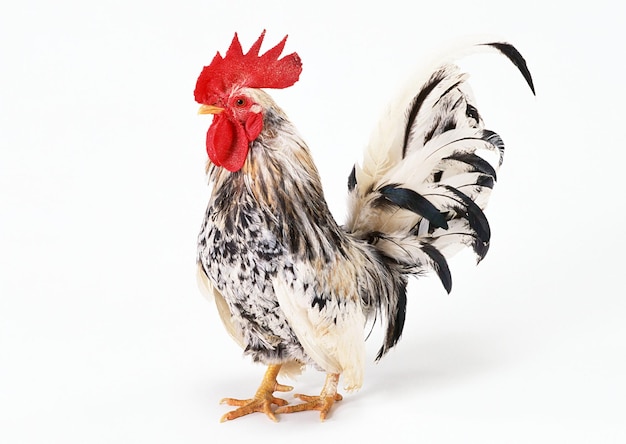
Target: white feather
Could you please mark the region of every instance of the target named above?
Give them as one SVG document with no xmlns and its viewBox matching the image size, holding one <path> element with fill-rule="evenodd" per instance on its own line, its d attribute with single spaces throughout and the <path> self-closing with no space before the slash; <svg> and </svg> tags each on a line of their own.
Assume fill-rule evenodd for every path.
<svg viewBox="0 0 626 444">
<path fill-rule="evenodd" d="M 306 297 L 308 293 L 298 288 L 292 288 L 284 279 L 276 278 L 273 283 L 274 288 L 280 307 L 306 353 L 317 365 L 329 373 L 340 373 L 344 376 L 345 390 L 354 390 L 362 387 L 364 368 L 365 351 L 364 342 L 364 335 L 365 317 L 359 300 L 349 295 L 333 295 L 342 299 L 341 309 L 331 313 L 323 312 Z M 307 275 L 314 279 L 315 271 L 303 263 L 295 265 L 298 275 L 305 278 L 298 281 L 295 285 L 307 280 Z M 327 308 L 333 303 L 329 301 Z"/>
</svg>

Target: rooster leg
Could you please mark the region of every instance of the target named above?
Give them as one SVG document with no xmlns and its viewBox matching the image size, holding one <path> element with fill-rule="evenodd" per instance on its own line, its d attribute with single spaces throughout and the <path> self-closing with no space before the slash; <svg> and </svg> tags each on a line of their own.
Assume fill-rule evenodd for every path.
<svg viewBox="0 0 626 444">
<path fill-rule="evenodd" d="M 284 392 L 292 390 L 294 387 L 279 384 L 276 379 L 282 365 L 269 365 L 261 383 L 256 393 L 252 399 L 243 400 L 230 398 L 225 398 L 220 401 L 221 404 L 226 404 L 240 407 L 222 416 L 221 422 L 234 419 L 251 413 L 258 412 L 264 413 L 272 420 L 276 422 L 277 418 L 271 408 L 272 403 L 283 407 L 289 403 L 282 399 L 273 396 L 274 391 Z"/>
<path fill-rule="evenodd" d="M 286 413 L 291 413 L 310 410 L 316 410 L 320 411 L 320 420 L 324 421 L 333 405 L 337 401 L 342 400 L 342 395 L 337 393 L 337 387 L 340 375 L 337 373 L 328 373 L 326 379 L 324 386 L 319 396 L 311 396 L 299 394 L 295 394 L 294 396 L 306 402 L 300 404 L 289 406 L 282 405 L 274 412 L 279 414 Z"/>
</svg>

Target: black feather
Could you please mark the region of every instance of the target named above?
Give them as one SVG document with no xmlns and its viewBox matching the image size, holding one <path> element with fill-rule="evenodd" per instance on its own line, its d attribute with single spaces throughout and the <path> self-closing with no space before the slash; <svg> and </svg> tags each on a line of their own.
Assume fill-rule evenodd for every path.
<svg viewBox="0 0 626 444">
<path fill-rule="evenodd" d="M 488 175 L 481 174 L 476 181 L 476 185 L 481 187 L 485 187 L 491 189 L 493 189 L 495 182 L 493 177 Z"/>
<path fill-rule="evenodd" d="M 452 284 L 452 279 L 450 270 L 447 261 L 443 255 L 438 249 L 427 243 L 422 243 L 421 247 L 425 254 L 427 254 L 434 263 L 435 264 L 433 268 L 439 277 L 446 291 L 449 293 L 451 292 Z"/>
<path fill-rule="evenodd" d="M 467 102 L 466 111 L 466 115 L 467 117 L 472 118 L 478 123 L 480 120 L 480 115 L 476 107 L 468 103 Z"/>
<path fill-rule="evenodd" d="M 495 48 L 508 58 L 519 70 L 523 76 L 530 88 L 534 95 L 536 95 L 533 80 L 530 72 L 528 68 L 525 60 L 519 51 L 515 47 L 510 44 L 501 42 L 494 42 L 492 43 L 485 44 L 486 46 L 490 46 Z"/>
<path fill-rule="evenodd" d="M 413 212 L 425 218 L 436 227 L 440 228 L 447 229 L 448 225 L 446 219 L 447 214 L 442 212 L 422 195 L 410 189 L 400 187 L 396 184 L 390 184 L 382 187 L 378 190 L 381 194 L 377 203 L 380 205 L 391 203 L 399 207 Z"/>
<path fill-rule="evenodd" d="M 405 322 L 407 301 L 406 285 L 407 283 L 405 278 L 403 281 L 398 284 L 396 295 L 397 295 L 396 308 L 393 324 L 387 329 L 384 342 L 377 354 L 376 361 L 380 360 L 386 353 L 390 349 L 395 346 L 400 339 L 402 334 Z"/>
<path fill-rule="evenodd" d="M 459 208 L 454 209 L 459 215 L 467 220 L 471 229 L 475 232 L 476 236 L 472 248 L 479 257 L 479 262 L 485 256 L 488 250 L 491 235 L 489 223 L 484 213 L 472 199 L 454 187 L 448 186 L 444 187 L 454 194 L 459 200 L 458 202 L 463 205 Z"/>
<path fill-rule="evenodd" d="M 356 175 L 356 164 L 352 169 L 348 179 L 348 188 L 349 192 L 353 191 L 357 184 Z"/>
<path fill-rule="evenodd" d="M 473 153 L 458 152 L 444 159 L 445 160 L 452 160 L 464 163 L 472 167 L 472 172 L 479 172 L 492 177 L 493 180 L 497 180 L 496 172 L 492 165 L 487 161 L 483 158 Z"/>
</svg>

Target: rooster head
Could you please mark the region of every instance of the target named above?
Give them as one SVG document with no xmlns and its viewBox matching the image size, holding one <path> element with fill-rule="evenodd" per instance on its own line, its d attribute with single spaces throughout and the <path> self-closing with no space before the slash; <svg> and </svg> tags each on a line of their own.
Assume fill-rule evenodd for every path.
<svg viewBox="0 0 626 444">
<path fill-rule="evenodd" d="M 213 59 L 210 65 L 204 67 L 198 78 L 194 93 L 196 101 L 201 104 L 199 114 L 214 114 L 214 119 L 207 133 L 206 146 L 208 155 L 212 163 L 233 172 L 240 170 L 245 163 L 250 145 L 260 134 L 263 128 L 263 106 L 258 103 L 251 89 L 266 88 L 282 89 L 292 85 L 297 81 L 302 70 L 302 64 L 299 56 L 295 52 L 279 59 L 284 47 L 287 36 L 275 46 L 259 57 L 259 51 L 265 35 L 265 30 L 245 55 L 236 33 L 224 57 L 218 52 Z"/>
</svg>

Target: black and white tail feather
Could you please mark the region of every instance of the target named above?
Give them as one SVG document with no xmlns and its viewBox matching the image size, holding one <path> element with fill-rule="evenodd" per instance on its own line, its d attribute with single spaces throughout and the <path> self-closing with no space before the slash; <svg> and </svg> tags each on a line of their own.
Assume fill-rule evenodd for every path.
<svg viewBox="0 0 626 444">
<path fill-rule="evenodd" d="M 480 262 L 488 252 L 491 234 L 489 224 L 483 212 L 497 178 L 497 172 L 503 161 L 504 145 L 499 135 L 485 128 L 465 74 L 453 63 L 442 63 L 413 83 L 410 93 L 404 94 L 382 119 L 367 148 L 361 165 L 355 165 L 348 179 L 349 193 L 347 231 L 373 245 L 389 262 L 406 274 L 419 274 L 430 269 L 437 273 L 446 291 L 451 292 L 452 281 L 447 259 L 465 246 L 472 248 Z M 509 43 L 477 44 L 476 50 L 495 49 L 508 58 L 520 71 L 534 94 L 532 77 L 521 54 Z M 401 325 L 398 337 L 389 337 L 379 354 L 378 359 L 399 339 Z M 393 311 L 402 313 L 402 322 L 405 307 L 395 306 Z M 399 315 L 386 310 L 388 319 Z M 388 329 L 398 321 L 389 319 Z"/>
</svg>

